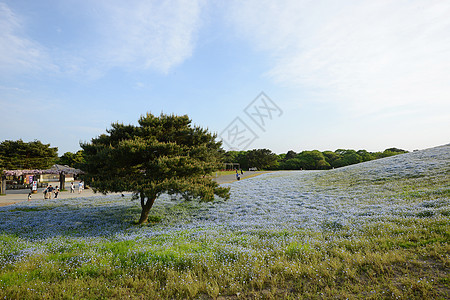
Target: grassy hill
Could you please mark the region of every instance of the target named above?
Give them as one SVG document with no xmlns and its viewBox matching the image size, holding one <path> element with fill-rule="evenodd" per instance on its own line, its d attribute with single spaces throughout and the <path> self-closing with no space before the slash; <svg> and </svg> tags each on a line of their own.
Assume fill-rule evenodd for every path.
<svg viewBox="0 0 450 300">
<path fill-rule="evenodd" d="M 268 298 L 317 299 L 326 298 L 397 299 L 445 299 L 450 297 L 449 281 L 450 145 L 446 145 L 328 171 L 308 171 L 278 172 L 228 184 L 231 188 L 231 200 L 212 203 L 185 202 L 163 194 L 152 209 L 149 226 L 137 226 L 132 223 L 139 217 L 139 204 L 126 197 L 106 196 L 60 200 L 33 201 L 0 208 L 0 298 L 38 299 L 47 298 L 75 298 L 98 299 L 102 298 L 161 299 L 185 298 L 210 299 Z"/>
</svg>

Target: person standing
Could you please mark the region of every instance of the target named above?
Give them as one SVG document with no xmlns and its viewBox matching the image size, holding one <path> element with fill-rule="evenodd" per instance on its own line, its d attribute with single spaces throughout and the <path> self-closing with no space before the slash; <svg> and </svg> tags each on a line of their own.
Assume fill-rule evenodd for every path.
<svg viewBox="0 0 450 300">
<path fill-rule="evenodd" d="M 54 189 L 52 186 L 53 185 L 50 185 L 47 190 L 48 190 L 48 199 L 52 199 L 52 197 Z"/>
<path fill-rule="evenodd" d="M 80 181 L 78 187 L 79 188 L 78 193 L 80 194 L 83 190 L 83 181 Z"/>
<path fill-rule="evenodd" d="M 54 194 L 54 198 L 57 199 L 59 192 L 59 188 L 60 187 L 56 186 Z"/>
<path fill-rule="evenodd" d="M 70 192 L 70 193 L 74 193 L 75 189 L 74 183 L 72 182 L 71 181 Z"/>
</svg>

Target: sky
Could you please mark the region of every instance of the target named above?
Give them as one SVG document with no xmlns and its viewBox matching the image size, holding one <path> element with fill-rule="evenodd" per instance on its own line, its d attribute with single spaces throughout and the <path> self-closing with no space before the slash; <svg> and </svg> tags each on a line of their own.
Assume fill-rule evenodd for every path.
<svg viewBox="0 0 450 300">
<path fill-rule="evenodd" d="M 57 148 L 59 155 L 80 150 L 80 145 L 104 133 L 114 123 L 135 124 L 145 113 L 188 115 L 194 124 L 216 133 L 227 150 L 245 150 L 267 148 L 278 154 L 289 151 L 349 149 L 375 151 L 396 147 L 410 151 L 448 144 L 450 139 L 450 1 L 415 0 L 377 1 L 268 1 L 262 0 L 232 1 L 172 0 L 165 1 L 73 0 L 0 0 L 0 141 L 8 140 L 39 141 Z"/>
</svg>

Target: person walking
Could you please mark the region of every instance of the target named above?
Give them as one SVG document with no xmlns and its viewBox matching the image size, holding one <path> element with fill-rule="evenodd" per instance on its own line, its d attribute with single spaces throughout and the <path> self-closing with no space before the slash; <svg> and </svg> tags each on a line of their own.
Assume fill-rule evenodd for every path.
<svg viewBox="0 0 450 300">
<path fill-rule="evenodd" d="M 71 182 L 70 191 L 70 193 L 74 193 L 75 191 L 75 187 L 73 182 Z"/>
<path fill-rule="evenodd" d="M 83 181 L 80 181 L 78 187 L 78 193 L 80 194 L 83 190 Z"/>
</svg>

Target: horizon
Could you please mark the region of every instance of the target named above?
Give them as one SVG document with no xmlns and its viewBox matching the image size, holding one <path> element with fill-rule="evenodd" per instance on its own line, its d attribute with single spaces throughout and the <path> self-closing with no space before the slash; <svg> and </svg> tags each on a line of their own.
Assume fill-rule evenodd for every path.
<svg viewBox="0 0 450 300">
<path fill-rule="evenodd" d="M 113 122 L 136 124 L 140 116 L 148 112 L 188 115 L 194 124 L 216 133 L 223 141 L 225 150 L 269 149 L 278 155 L 289 151 L 350 149 L 377 152 L 394 147 L 412 152 L 449 144 L 450 121 L 450 41 L 448 37 L 450 30 L 450 3 L 435 1 L 410 1 L 403 3 L 384 1 L 309 2 L 305 1 L 230 1 L 225 4 L 200 0 L 186 2 L 174 0 L 163 2 L 137 0 L 127 4 L 117 0 L 104 2 L 0 0 L 0 141 L 21 139 L 25 142 L 37 140 L 58 148 L 58 155 L 81 150 L 80 144 L 106 132 Z"/>
<path fill-rule="evenodd" d="M 410 150 L 399 147 L 393 146 L 382 149 L 376 150 L 372 150 L 361 148 L 355 149 L 357 148 L 344 148 L 340 147 L 333 149 L 321 149 L 315 148 L 305 149 L 293 150 L 295 149 L 290 149 L 284 152 L 276 152 L 271 149 L 267 147 L 257 148 L 252 148 L 244 150 L 230 150 L 224 149 L 226 152 L 231 151 L 248 151 L 262 149 L 268 149 L 277 155 L 285 154 L 290 151 L 294 151 L 298 154 L 304 151 L 313 151 L 317 150 L 321 152 L 330 151 L 334 152 L 341 149 L 346 150 L 353 150 L 357 151 L 361 150 L 365 150 L 371 153 L 382 152 L 388 149 L 392 148 L 396 148 L 400 150 L 405 150 L 409 153 L 417 151 L 421 151 L 434 148 L 446 146 L 450 146 L 450 143 L 445 143 L 445 144 L 433 146 L 421 149 L 416 149 Z M 58 157 L 60 157 L 66 153 L 67 151 L 63 153 L 60 153 L 58 146 L 53 145 L 49 144 L 49 147 L 54 148 L 54 147 L 58 148 Z M 68 151 L 69 152 L 74 153 L 74 154 L 78 151 L 83 150 L 81 148 L 74 152 Z M 22 141 L 27 143 L 32 141 Z M 41 141 L 44 144 L 48 144 Z M 4 141 L 0 141 L 0 143 L 2 142 Z M 33 140 L 38 141 L 40 140 Z"/>
</svg>

